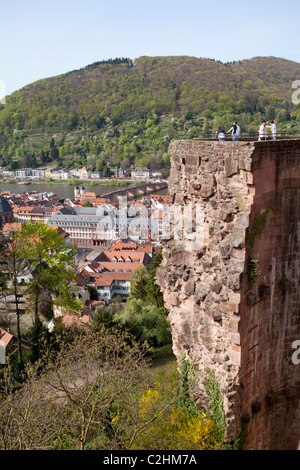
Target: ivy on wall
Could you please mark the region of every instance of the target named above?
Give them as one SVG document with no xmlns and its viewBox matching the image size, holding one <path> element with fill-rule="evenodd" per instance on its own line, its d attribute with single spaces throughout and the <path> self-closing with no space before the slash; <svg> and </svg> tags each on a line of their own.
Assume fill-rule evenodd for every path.
<svg viewBox="0 0 300 470">
<path fill-rule="evenodd" d="M 197 381 L 194 367 L 194 362 L 190 360 L 186 359 L 184 352 L 182 352 L 181 355 L 179 367 L 179 390 L 178 390 L 182 407 L 186 409 L 191 415 L 198 413 L 196 405 L 196 401 L 191 393 L 191 389 L 196 385 Z"/>
<path fill-rule="evenodd" d="M 211 415 L 214 422 L 218 430 L 218 441 L 223 444 L 226 428 L 225 414 L 223 406 L 223 397 L 218 383 L 212 370 L 207 370 L 206 375 L 204 381 L 204 386 L 206 393 L 208 397 L 208 404 Z"/>
<path fill-rule="evenodd" d="M 258 212 L 255 213 L 253 222 L 248 232 L 246 240 L 246 250 L 248 255 L 247 268 L 247 272 L 248 288 L 252 288 L 260 274 L 260 272 L 258 268 L 259 260 L 255 258 L 253 254 L 253 250 L 254 244 L 258 236 L 262 234 L 265 228 L 267 221 L 268 214 L 271 210 L 275 210 L 274 207 L 269 207 L 262 212 L 264 213 L 258 214 Z"/>
</svg>

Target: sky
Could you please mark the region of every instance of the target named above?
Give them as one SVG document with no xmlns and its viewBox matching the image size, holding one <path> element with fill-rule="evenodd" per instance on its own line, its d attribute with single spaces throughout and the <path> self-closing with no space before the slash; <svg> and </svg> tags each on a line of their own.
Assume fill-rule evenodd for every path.
<svg viewBox="0 0 300 470">
<path fill-rule="evenodd" d="M 128 57 L 134 60 L 141 56 L 183 56 L 204 57 L 227 62 L 252 58 L 258 56 L 274 56 L 300 62 L 299 32 L 300 4 L 299 0 L 275 0 L 264 2 L 256 0 L 223 2 L 219 0 L 150 0 L 146 1 L 136 0 L 54 0 L 50 1 L 24 0 L 7 1 L 0 0 L 0 98 L 37 80 L 61 74 L 83 67 L 96 61 L 119 57 Z"/>
</svg>

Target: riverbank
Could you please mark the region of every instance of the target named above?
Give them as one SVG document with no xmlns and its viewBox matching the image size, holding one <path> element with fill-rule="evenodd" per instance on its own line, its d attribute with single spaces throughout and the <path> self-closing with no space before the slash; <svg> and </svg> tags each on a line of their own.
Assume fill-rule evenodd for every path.
<svg viewBox="0 0 300 470">
<path fill-rule="evenodd" d="M 25 185 L 38 184 L 66 184 L 71 186 L 76 185 L 84 185 L 93 186 L 102 185 L 118 187 L 126 187 L 131 185 L 140 184 L 145 184 L 145 181 L 121 180 L 108 179 L 94 180 L 80 180 L 76 179 L 60 180 L 48 179 L 50 180 L 33 180 L 29 181 L 27 180 L 21 181 L 23 180 L 17 180 L 12 179 L 0 181 L 0 184 L 21 184 Z"/>
<path fill-rule="evenodd" d="M 9 182 L 4 183 L 0 181 L 0 191 L 5 192 L 10 192 L 16 194 L 25 193 L 33 191 L 56 194 L 61 199 L 74 199 L 74 191 L 76 186 L 84 185 L 86 191 L 90 191 L 100 195 L 124 187 L 125 190 L 127 186 L 133 186 L 132 182 L 128 182 L 128 185 L 124 186 L 115 184 L 117 182 L 110 180 L 99 184 L 97 180 L 93 185 L 88 184 L 84 181 L 80 181 L 80 183 L 74 183 L 69 180 L 67 182 L 59 181 L 53 181 L 51 182 L 42 180 L 38 182 L 33 181 L 30 185 L 22 184 L 22 182 L 7 183 Z M 153 194 L 161 194 L 166 195 L 169 189 L 165 188 L 157 191 L 153 191 Z M 138 200 L 141 196 L 137 196 Z M 136 182 L 138 185 L 140 182 Z"/>
</svg>

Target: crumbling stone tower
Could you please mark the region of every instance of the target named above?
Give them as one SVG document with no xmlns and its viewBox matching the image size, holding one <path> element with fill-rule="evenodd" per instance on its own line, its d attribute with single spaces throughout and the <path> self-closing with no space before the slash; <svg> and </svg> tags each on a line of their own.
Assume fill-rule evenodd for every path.
<svg viewBox="0 0 300 470">
<path fill-rule="evenodd" d="M 298 449 L 300 439 L 300 367 L 295 360 L 295 341 L 300 340 L 300 139 L 264 142 L 224 142 L 193 140 L 175 141 L 170 144 L 171 167 L 168 202 L 169 206 L 183 208 L 187 206 L 202 208 L 202 234 L 195 231 L 197 223 L 194 211 L 193 230 L 182 231 L 180 236 L 171 228 L 170 238 L 163 241 L 163 261 L 156 280 L 161 287 L 172 327 L 174 353 L 179 360 L 183 351 L 196 365 L 199 382 L 195 393 L 200 406 L 205 405 L 206 399 L 203 381 L 206 369 L 213 371 L 223 395 L 227 429 L 226 440 L 233 441 L 239 436 L 242 422 L 247 424 L 247 440 L 245 449 Z"/>
</svg>

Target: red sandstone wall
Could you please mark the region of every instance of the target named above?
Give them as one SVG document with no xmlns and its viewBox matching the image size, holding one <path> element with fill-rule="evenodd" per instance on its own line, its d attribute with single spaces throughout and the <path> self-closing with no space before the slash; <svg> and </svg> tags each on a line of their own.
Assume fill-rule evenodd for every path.
<svg viewBox="0 0 300 470">
<path fill-rule="evenodd" d="M 200 406 L 205 405 L 206 399 L 203 382 L 207 368 L 213 371 L 223 393 L 227 427 L 226 440 L 231 441 L 237 437 L 241 429 L 241 399 L 239 387 L 240 356 L 241 352 L 239 332 L 240 275 L 244 272 L 245 260 L 244 242 L 253 198 L 252 177 L 250 170 L 254 145 L 249 143 L 211 142 L 191 140 L 173 142 L 170 147 L 172 166 L 169 182 L 169 205 L 178 204 L 183 208 L 189 204 L 193 205 L 204 204 L 204 243 L 202 247 L 189 249 L 192 235 L 187 235 L 181 239 L 172 238 L 164 243 L 162 266 L 158 278 L 158 282 L 163 290 L 165 303 L 170 312 L 169 317 L 172 326 L 174 354 L 180 359 L 183 350 L 190 360 L 195 362 L 199 380 L 198 389 L 194 391 Z"/>
<path fill-rule="evenodd" d="M 271 207 L 263 233 L 256 239 L 253 251 L 255 258 L 259 260 L 258 266 L 260 275 L 252 289 L 248 289 L 247 277 L 245 272 L 242 279 L 242 291 L 240 309 L 241 366 L 240 379 L 242 392 L 242 411 L 248 422 L 248 436 L 247 447 L 255 449 L 297 449 L 300 438 L 300 365 L 292 363 L 293 350 L 292 342 L 300 339 L 300 209 L 300 140 L 256 143 L 252 159 L 252 170 L 255 193 L 250 220 L 250 229 L 253 223 L 255 213 L 259 214 L 264 210 Z"/>
<path fill-rule="evenodd" d="M 173 236 L 164 242 L 163 261 L 158 276 L 158 282 L 162 289 L 173 332 L 173 350 L 179 361 L 182 351 L 195 362 L 199 381 L 195 394 L 201 407 L 206 403 L 203 381 L 205 369 L 213 370 L 224 397 L 227 429 L 226 440 L 233 441 L 241 431 L 241 417 L 247 422 L 248 434 L 247 449 L 296 449 L 299 441 L 299 394 L 300 366 L 292 363 L 292 343 L 300 338 L 299 296 L 300 292 L 299 206 L 300 200 L 300 141 L 222 143 L 189 140 L 172 142 L 169 149 L 172 165 L 169 183 L 169 204 L 183 206 L 190 204 L 204 204 L 204 247 L 190 250 L 191 235 L 177 239 Z M 275 208 L 268 215 L 264 231 L 255 241 L 253 254 L 259 261 L 260 276 L 250 291 L 247 283 L 247 256 L 246 249 L 247 233 L 253 224 L 254 214 L 271 207 Z"/>
</svg>

